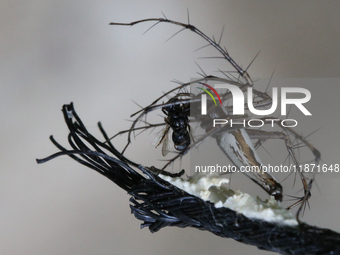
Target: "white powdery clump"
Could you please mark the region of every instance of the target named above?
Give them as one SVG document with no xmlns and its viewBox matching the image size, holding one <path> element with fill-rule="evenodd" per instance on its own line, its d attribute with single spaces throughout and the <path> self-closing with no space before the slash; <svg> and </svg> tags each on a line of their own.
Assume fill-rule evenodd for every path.
<svg viewBox="0 0 340 255">
<path fill-rule="evenodd" d="M 202 176 L 185 180 L 178 177 L 174 178 L 166 176 L 160 174 L 159 177 L 190 194 L 198 197 L 204 200 L 214 203 L 216 208 L 226 207 L 244 215 L 249 218 L 253 218 L 263 220 L 269 222 L 274 222 L 286 225 L 298 225 L 298 223 L 293 215 L 288 211 L 280 206 L 278 202 L 271 196 L 269 200 L 263 201 L 259 198 L 255 198 L 246 193 L 244 193 L 238 190 L 234 191 L 225 186 L 229 183 L 229 179 L 223 178 L 216 178 L 216 176 Z"/>
</svg>

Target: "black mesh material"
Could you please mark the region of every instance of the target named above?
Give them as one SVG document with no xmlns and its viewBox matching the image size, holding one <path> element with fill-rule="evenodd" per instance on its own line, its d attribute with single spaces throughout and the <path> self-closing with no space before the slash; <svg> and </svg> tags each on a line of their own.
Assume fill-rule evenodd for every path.
<svg viewBox="0 0 340 255">
<path fill-rule="evenodd" d="M 254 219 L 250 219 L 241 214 L 227 208 L 215 208 L 213 204 L 185 192 L 158 177 L 151 168 L 141 166 L 127 159 L 112 145 L 100 123 L 98 125 L 107 143 L 99 141 L 89 133 L 75 111 L 72 104 L 62 106 L 62 110 L 69 130 L 68 140 L 73 150 L 67 150 L 54 140 L 52 136 L 50 138 L 53 144 L 61 151 L 43 159 L 37 159 L 37 163 L 42 163 L 61 155 L 67 155 L 78 162 L 100 173 L 128 192 L 130 196 L 131 210 L 135 217 L 143 222 L 140 227 L 148 227 L 151 232 L 156 232 L 166 226 L 187 227 L 192 227 L 202 230 L 207 230 L 221 237 L 232 238 L 237 241 L 256 246 L 260 249 L 286 254 L 340 254 L 340 235 L 332 230 L 318 228 L 302 223 L 298 226 L 291 226 L 281 225 Z"/>
</svg>

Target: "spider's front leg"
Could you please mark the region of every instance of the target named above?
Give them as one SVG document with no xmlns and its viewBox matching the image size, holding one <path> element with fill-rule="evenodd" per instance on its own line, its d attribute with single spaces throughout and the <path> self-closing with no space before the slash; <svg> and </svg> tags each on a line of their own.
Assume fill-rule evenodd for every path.
<svg viewBox="0 0 340 255">
<path fill-rule="evenodd" d="M 260 130 L 255 130 L 247 129 L 247 133 L 251 139 L 259 139 L 255 144 L 255 150 L 259 147 L 266 141 L 269 139 L 280 139 L 284 141 L 289 155 L 292 159 L 296 169 L 297 169 L 300 176 L 304 191 L 304 195 L 296 202 L 287 208 L 288 210 L 296 206 L 300 205 L 297 214 L 297 220 L 299 217 L 299 215 L 302 209 L 305 205 L 311 196 L 311 191 L 312 185 L 314 181 L 316 172 L 314 172 L 308 183 L 306 178 L 300 168 L 298 160 L 296 155 L 294 151 L 294 146 L 289 137 L 286 133 L 282 132 L 271 132 Z M 300 141 L 310 149 L 313 154 L 315 158 L 315 163 L 318 164 L 321 156 L 320 152 L 313 146 L 302 136 L 298 134 L 290 128 L 282 126 L 280 120 L 274 123 L 276 123 L 287 132 L 294 136 L 295 139 Z"/>
<path fill-rule="evenodd" d="M 283 195 L 282 187 L 269 172 L 264 172 L 262 167 L 263 165 L 262 161 L 256 151 L 254 147 L 250 137 L 244 128 L 239 128 L 234 130 L 228 131 L 220 132 L 216 138 L 217 143 L 220 148 L 233 163 L 236 167 L 253 181 L 256 183 L 270 195 L 274 196 L 275 200 L 282 201 Z"/>
</svg>

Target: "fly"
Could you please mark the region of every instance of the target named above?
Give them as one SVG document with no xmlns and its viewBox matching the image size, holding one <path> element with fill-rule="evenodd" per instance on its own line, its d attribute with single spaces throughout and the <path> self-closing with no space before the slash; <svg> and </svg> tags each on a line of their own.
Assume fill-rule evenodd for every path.
<svg viewBox="0 0 340 255">
<path fill-rule="evenodd" d="M 156 139 L 156 148 L 162 143 L 162 155 L 165 156 L 169 153 L 170 143 L 170 138 L 169 140 L 170 133 L 170 129 L 172 129 L 172 140 L 174 144 L 175 149 L 179 151 L 183 151 L 189 146 L 191 141 L 190 136 L 190 130 L 189 121 L 188 117 L 190 108 L 189 109 L 189 104 L 178 104 L 179 100 L 175 97 L 170 99 L 167 103 L 168 106 L 163 107 L 162 111 L 167 117 L 164 118 L 166 125 L 164 129 Z"/>
</svg>

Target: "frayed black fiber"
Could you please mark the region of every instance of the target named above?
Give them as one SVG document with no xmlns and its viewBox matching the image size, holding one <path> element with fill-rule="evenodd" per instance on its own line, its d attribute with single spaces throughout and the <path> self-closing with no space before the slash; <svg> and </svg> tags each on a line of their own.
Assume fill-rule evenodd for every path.
<svg viewBox="0 0 340 255">
<path fill-rule="evenodd" d="M 43 163 L 58 156 L 67 155 L 78 162 L 98 172 L 108 178 L 130 194 L 131 210 L 135 217 L 143 222 L 141 227 L 148 227 L 151 232 L 156 232 L 162 228 L 169 226 L 186 227 L 192 227 L 202 230 L 207 230 L 221 237 L 232 238 L 240 242 L 256 246 L 260 249 L 286 254 L 340 254 L 340 235 L 333 231 L 310 226 L 304 223 L 297 226 L 282 225 L 248 218 L 241 214 L 227 208 L 215 208 L 214 204 L 189 194 L 158 177 L 152 169 L 135 163 L 127 159 L 113 146 L 100 123 L 98 125 L 100 130 L 106 142 L 101 142 L 89 133 L 75 111 L 72 103 L 63 106 L 62 111 L 69 130 L 68 141 L 73 150 L 68 150 L 63 147 L 51 136 L 50 140 L 61 151 L 43 159 L 37 159 L 37 163 Z"/>
</svg>

